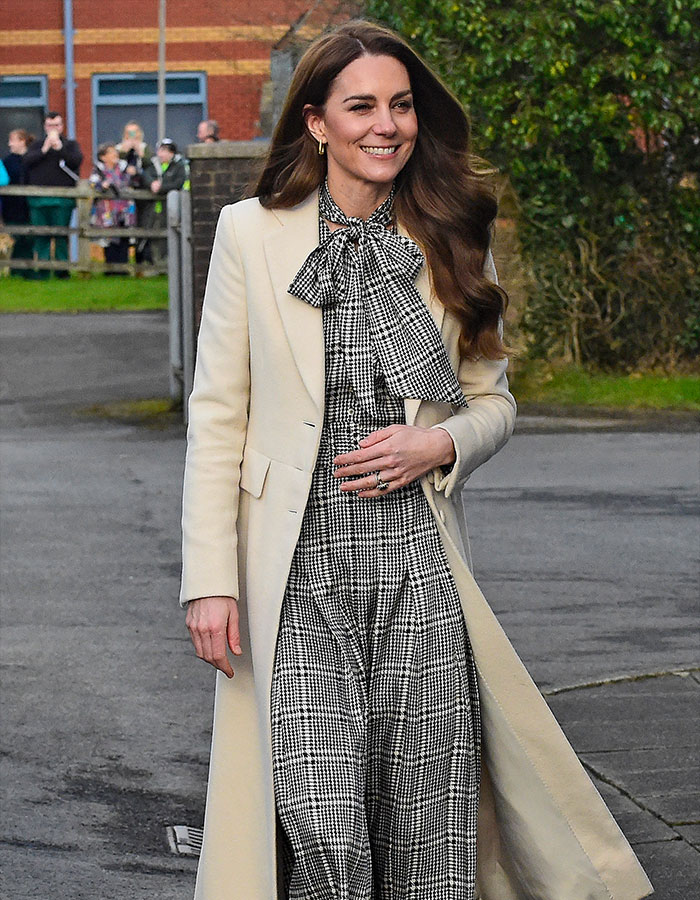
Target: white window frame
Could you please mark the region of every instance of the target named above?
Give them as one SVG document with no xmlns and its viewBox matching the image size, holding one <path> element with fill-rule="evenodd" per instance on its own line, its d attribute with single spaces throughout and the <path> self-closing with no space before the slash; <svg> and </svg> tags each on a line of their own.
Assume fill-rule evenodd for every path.
<svg viewBox="0 0 700 900">
<path fill-rule="evenodd" d="M 97 108 L 104 106 L 118 106 L 141 105 L 158 101 L 157 91 L 152 94 L 130 93 L 104 96 L 100 96 L 100 85 L 105 82 L 114 81 L 127 82 L 145 78 L 153 78 L 157 81 L 157 70 L 144 72 L 128 73 L 94 73 L 91 78 L 92 112 L 92 146 L 97 149 Z M 166 105 L 199 104 L 203 111 L 203 119 L 208 119 L 207 86 L 207 76 L 205 72 L 196 71 L 182 72 L 167 71 L 166 75 Z M 180 80 L 185 79 L 197 79 L 199 88 L 198 92 L 167 94 L 167 84 L 169 80 Z"/>
<path fill-rule="evenodd" d="M 0 81 L 4 84 L 8 84 L 26 82 L 38 83 L 40 87 L 40 93 L 38 97 L 28 97 L 2 98 L 0 101 L 4 107 L 40 107 L 44 113 L 48 111 L 48 77 L 45 75 L 2 75 Z"/>
</svg>

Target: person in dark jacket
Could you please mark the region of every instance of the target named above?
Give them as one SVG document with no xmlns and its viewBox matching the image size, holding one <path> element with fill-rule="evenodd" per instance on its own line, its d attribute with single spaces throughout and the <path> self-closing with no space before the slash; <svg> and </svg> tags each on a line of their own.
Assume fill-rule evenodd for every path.
<svg viewBox="0 0 700 900">
<path fill-rule="evenodd" d="M 153 156 L 153 151 L 145 140 L 143 130 L 137 121 L 131 120 L 124 126 L 121 142 L 115 145 L 121 160 L 125 162 L 127 166 L 126 171 L 130 178 L 130 187 L 137 188 L 143 188 L 143 172 L 149 165 Z M 136 241 L 135 252 L 136 263 L 152 263 L 150 244 L 146 239 L 140 239 Z M 147 227 L 143 224 L 148 218 L 148 211 L 153 204 L 147 200 L 136 200 L 136 207 L 137 224 L 141 227 Z"/>
<path fill-rule="evenodd" d="M 24 158 L 26 183 L 30 185 L 52 187 L 73 187 L 79 178 L 78 171 L 83 159 L 83 154 L 77 141 L 63 138 L 64 126 L 63 118 L 58 112 L 48 112 L 44 120 L 45 137 L 37 140 L 28 148 Z M 72 198 L 60 197 L 29 197 L 28 201 L 30 220 L 33 225 L 65 227 L 69 225 L 75 202 Z M 35 239 L 38 260 L 48 260 L 50 256 L 50 237 L 42 235 Z M 68 242 L 66 236 L 56 236 L 55 241 L 55 255 L 57 260 L 68 260 Z M 39 270 L 38 278 L 48 278 L 49 270 Z M 56 277 L 68 277 L 69 271 L 55 271 Z"/>
<path fill-rule="evenodd" d="M 29 146 L 33 143 L 35 137 L 23 129 L 16 129 L 10 132 L 8 139 L 8 145 L 11 152 L 2 159 L 9 176 L 9 182 L 12 186 L 25 184 L 25 174 L 23 164 L 23 159 Z M 6 225 L 28 225 L 30 220 L 28 207 L 26 198 L 18 196 L 5 196 L 3 200 L 2 214 Z M 34 246 L 33 238 L 28 235 L 15 235 L 11 259 L 25 260 L 32 259 Z M 18 269 L 10 268 L 10 275 L 29 278 L 34 274 L 28 269 Z"/>
<path fill-rule="evenodd" d="M 160 198 L 147 209 L 143 227 L 152 228 L 165 228 L 167 219 L 165 196 L 171 191 L 183 189 L 188 178 L 187 164 L 177 150 L 176 144 L 170 138 L 164 138 L 157 146 L 156 155 L 144 171 L 142 178 L 144 187 Z M 160 264 L 167 257 L 167 240 L 158 238 L 150 241 L 154 264 Z"/>
</svg>

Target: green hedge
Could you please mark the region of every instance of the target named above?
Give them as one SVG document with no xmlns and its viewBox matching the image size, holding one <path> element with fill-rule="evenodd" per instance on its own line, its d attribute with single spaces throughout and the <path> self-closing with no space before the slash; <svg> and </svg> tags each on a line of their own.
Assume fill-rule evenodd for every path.
<svg viewBox="0 0 700 900">
<path fill-rule="evenodd" d="M 398 30 L 443 77 L 468 108 L 473 124 L 476 151 L 498 166 L 513 187 L 518 203 L 518 235 L 530 287 L 521 325 L 530 355 L 570 358 L 573 362 L 620 370 L 660 367 L 668 369 L 691 366 L 700 348 L 700 195 L 697 176 L 700 152 L 700 0 L 542 0 L 536 3 L 499 0 L 369 0 L 366 14 Z"/>
</svg>

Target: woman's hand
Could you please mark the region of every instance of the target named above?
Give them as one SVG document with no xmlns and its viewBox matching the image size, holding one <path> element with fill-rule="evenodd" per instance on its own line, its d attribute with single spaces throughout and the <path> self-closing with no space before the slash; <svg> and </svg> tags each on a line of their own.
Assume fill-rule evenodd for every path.
<svg viewBox="0 0 700 900">
<path fill-rule="evenodd" d="M 227 655 L 227 644 L 234 655 L 241 655 L 238 608 L 235 598 L 222 596 L 214 596 L 196 599 L 189 602 L 187 611 L 186 622 L 197 656 L 221 671 L 229 678 L 233 677 L 234 673 Z"/>
<path fill-rule="evenodd" d="M 339 486 L 342 492 L 355 492 L 362 497 L 375 497 L 404 487 L 435 467 L 454 463 L 455 453 L 452 439 L 448 432 L 439 428 L 432 429 L 403 425 L 394 425 L 374 432 L 360 441 L 360 449 L 335 457 L 334 464 L 338 467 L 334 473 L 335 478 L 348 479 Z M 388 485 L 380 490 L 382 484 Z"/>
</svg>

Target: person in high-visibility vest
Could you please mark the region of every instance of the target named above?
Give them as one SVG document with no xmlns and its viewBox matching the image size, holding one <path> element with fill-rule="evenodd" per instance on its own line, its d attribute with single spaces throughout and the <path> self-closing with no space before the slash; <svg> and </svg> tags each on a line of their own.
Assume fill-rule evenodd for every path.
<svg viewBox="0 0 700 900">
<path fill-rule="evenodd" d="M 168 138 L 165 138 L 158 143 L 156 154 L 144 171 L 142 178 L 145 187 L 159 198 L 174 190 L 189 189 L 189 175 L 186 161 L 178 152 L 175 142 Z M 146 228 L 166 228 L 166 205 L 161 198 L 154 203 L 152 203 L 143 218 L 142 226 Z M 167 240 L 163 238 L 153 238 L 150 243 L 154 265 L 158 265 L 167 258 Z"/>
</svg>

